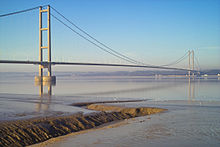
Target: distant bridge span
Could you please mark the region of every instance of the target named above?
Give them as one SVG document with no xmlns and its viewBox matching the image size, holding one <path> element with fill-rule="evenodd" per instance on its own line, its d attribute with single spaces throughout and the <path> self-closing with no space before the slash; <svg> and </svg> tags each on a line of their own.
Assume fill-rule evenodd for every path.
<svg viewBox="0 0 220 147">
<path fill-rule="evenodd" d="M 188 71 L 195 72 L 199 72 L 196 70 L 191 70 L 182 68 L 166 67 L 162 66 L 146 65 L 138 65 L 122 64 L 111 64 L 95 63 L 87 63 L 71 62 L 47 62 L 43 61 L 45 62 L 35 61 L 26 61 L 10 60 L 0 60 L 0 63 L 13 64 L 28 64 L 37 65 L 41 65 L 45 67 L 47 67 L 49 65 L 71 65 L 88 66 L 103 66 L 110 67 L 108 66 L 115 67 L 128 67 L 145 68 L 149 68 L 160 69 L 175 70 Z"/>
</svg>

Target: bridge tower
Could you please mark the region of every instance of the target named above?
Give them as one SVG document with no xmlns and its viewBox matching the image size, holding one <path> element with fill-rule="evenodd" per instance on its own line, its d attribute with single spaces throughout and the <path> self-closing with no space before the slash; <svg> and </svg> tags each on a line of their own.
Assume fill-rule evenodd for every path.
<svg viewBox="0 0 220 147">
<path fill-rule="evenodd" d="M 192 55 L 192 70 L 194 70 L 194 54 L 194 50 L 191 51 Z M 194 71 L 192 73 L 193 79 L 194 77 Z"/>
<path fill-rule="evenodd" d="M 191 75 L 191 59 L 190 61 L 191 55 L 191 51 L 189 49 L 188 54 L 188 69 L 189 67 L 188 75 L 189 79 Z"/>
<path fill-rule="evenodd" d="M 46 9 L 42 9 L 42 7 L 39 8 L 39 60 L 42 64 L 39 65 L 39 76 L 35 76 L 35 82 L 40 82 L 38 83 L 44 82 L 48 82 L 55 83 L 56 81 L 56 77 L 54 76 L 52 76 L 51 63 L 51 27 L 50 10 L 50 6 L 48 5 Z M 42 15 L 43 13 L 47 13 L 47 27 L 43 27 L 42 24 L 43 18 L 42 20 Z M 47 49 L 48 58 L 49 59 L 45 60 L 43 54 L 45 49 L 46 51 Z M 46 69 L 47 69 L 48 73 L 46 77 L 46 74 L 45 76 L 43 70 Z M 43 36 L 43 31 L 47 31 L 47 35 L 46 36 L 44 33 L 45 37 Z M 44 41 L 48 44 L 46 45 L 43 44 Z"/>
<path fill-rule="evenodd" d="M 188 65 L 189 71 L 188 72 L 188 76 L 191 77 L 191 70 L 194 70 L 194 50 L 190 51 L 189 49 L 188 54 Z M 192 71 L 192 76 L 194 79 L 195 73 L 194 75 L 194 71 Z M 191 62 L 192 60 L 192 64 L 191 66 Z M 192 54 L 192 55 L 191 56 L 191 54 Z"/>
</svg>

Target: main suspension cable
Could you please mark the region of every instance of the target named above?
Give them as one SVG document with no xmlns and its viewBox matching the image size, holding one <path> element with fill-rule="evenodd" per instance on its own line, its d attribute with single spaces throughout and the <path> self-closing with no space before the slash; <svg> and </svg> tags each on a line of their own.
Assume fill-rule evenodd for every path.
<svg viewBox="0 0 220 147">
<path fill-rule="evenodd" d="M 102 50 L 116 57 L 131 63 L 133 64 L 137 64 L 136 63 L 122 57 L 109 51 L 95 43 L 84 36 L 72 28 L 61 20 L 52 14 L 50 14 L 50 15 L 65 26 L 78 35 L 87 41 L 91 43 Z"/>
<path fill-rule="evenodd" d="M 162 65 L 160 66 L 169 66 L 177 64 L 184 60 L 187 56 L 185 56 L 189 53 L 187 51 L 183 56 L 172 62 L 168 64 Z"/>
<path fill-rule="evenodd" d="M 122 56 L 122 57 L 127 59 L 128 60 L 132 61 L 132 63 L 145 65 L 149 65 L 150 64 L 145 64 L 145 63 L 135 60 L 127 56 L 120 53 L 109 47 L 92 36 L 84 30 L 82 29 L 74 23 L 68 19 L 58 11 L 54 8 L 51 6 L 52 9 L 63 18 L 68 22 L 78 29 L 79 30 L 90 38 L 94 40 L 96 42 L 103 46 L 115 54 L 119 55 L 117 56 Z"/>
<path fill-rule="evenodd" d="M 34 10 L 39 8 L 41 6 L 36 6 L 38 7 L 35 7 L 23 10 L 19 11 L 12 12 L 10 13 L 0 15 L 0 17 L 4 17 L 17 14 L 26 12 Z M 45 5 L 41 7 L 47 6 Z"/>
</svg>

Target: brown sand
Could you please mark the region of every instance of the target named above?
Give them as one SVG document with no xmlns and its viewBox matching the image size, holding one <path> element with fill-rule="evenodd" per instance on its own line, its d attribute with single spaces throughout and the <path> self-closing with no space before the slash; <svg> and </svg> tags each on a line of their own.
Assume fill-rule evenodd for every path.
<svg viewBox="0 0 220 147">
<path fill-rule="evenodd" d="M 142 116 L 158 113 L 166 109 L 155 108 L 147 107 L 136 108 L 128 107 L 123 107 L 107 105 L 94 104 L 90 104 L 92 105 L 87 106 L 88 109 L 93 110 L 107 112 L 105 111 L 118 112 L 125 114 L 127 114 L 131 115 L 131 118 L 134 117 Z"/>
<path fill-rule="evenodd" d="M 91 105 L 86 105 L 88 109 L 100 111 L 102 112 L 93 113 L 86 115 L 81 114 L 81 113 L 68 116 L 47 117 L 24 120 L 11 121 L 5 122 L 0 122 L 0 146 L 25 146 L 34 144 L 42 142 L 54 137 L 56 137 L 79 131 L 96 127 L 109 122 L 142 116 L 156 113 L 161 112 L 167 109 L 155 108 L 128 108 L 116 106 L 89 104 Z M 106 112 L 110 110 L 112 112 Z"/>
<path fill-rule="evenodd" d="M 122 120 L 111 122 L 101 125 L 100 126 L 85 130 L 80 131 L 78 132 L 74 132 L 66 135 L 53 138 L 50 139 L 46 141 L 36 144 L 30 145 L 30 147 L 45 147 L 49 145 L 50 146 L 52 146 L 58 142 L 65 140 L 69 137 L 73 137 L 79 135 L 91 132 L 93 131 L 102 130 L 113 128 L 114 128 L 125 125 L 129 124 L 128 119 L 123 119 L 125 120 Z M 131 118 L 134 119 L 136 118 Z"/>
</svg>

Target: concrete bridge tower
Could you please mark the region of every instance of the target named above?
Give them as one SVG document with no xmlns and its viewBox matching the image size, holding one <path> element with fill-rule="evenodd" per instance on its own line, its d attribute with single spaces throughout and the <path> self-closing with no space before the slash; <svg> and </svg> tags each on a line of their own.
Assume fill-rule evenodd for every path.
<svg viewBox="0 0 220 147">
<path fill-rule="evenodd" d="M 188 66 L 189 70 L 188 73 L 188 77 L 192 76 L 191 75 L 191 59 L 190 61 L 191 55 L 191 51 L 189 49 L 188 54 Z"/>
<path fill-rule="evenodd" d="M 42 9 L 42 7 L 39 8 L 39 61 L 43 63 L 39 65 L 39 76 L 35 76 L 35 82 L 48 82 L 55 83 L 56 81 L 56 77 L 54 76 L 52 76 L 51 63 L 51 34 L 50 11 L 50 6 L 48 5 L 46 9 Z M 42 20 L 42 15 L 43 13 L 47 13 L 47 27 L 43 27 L 42 24 L 43 18 Z M 48 59 L 46 60 L 44 59 L 43 52 L 44 54 L 43 50 L 47 50 L 48 55 Z M 46 69 L 48 70 L 48 74 L 46 75 L 45 76 L 43 70 Z M 47 36 L 46 34 L 44 38 L 43 36 L 43 31 L 47 31 Z M 43 45 L 44 40 L 47 44 L 48 45 L 43 46 L 44 44 Z"/>
</svg>

